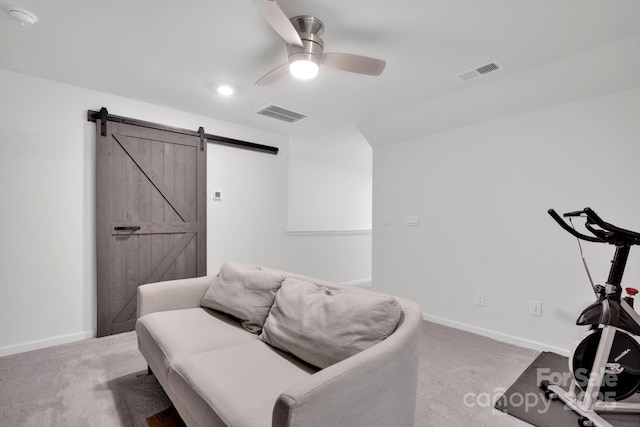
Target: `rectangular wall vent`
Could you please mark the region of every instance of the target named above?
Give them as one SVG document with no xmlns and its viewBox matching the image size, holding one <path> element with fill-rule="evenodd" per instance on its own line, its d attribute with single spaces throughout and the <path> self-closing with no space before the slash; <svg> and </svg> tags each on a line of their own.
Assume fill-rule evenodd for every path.
<svg viewBox="0 0 640 427">
<path fill-rule="evenodd" d="M 284 121 L 289 123 L 293 123 L 308 117 L 306 114 L 299 113 L 273 104 L 269 104 L 264 107 L 260 108 L 257 112 L 259 114 L 268 117 Z"/>
<path fill-rule="evenodd" d="M 455 76 L 462 81 L 467 81 L 498 70 L 502 69 L 502 66 L 495 62 L 493 62 L 488 64 L 460 73 Z"/>
</svg>

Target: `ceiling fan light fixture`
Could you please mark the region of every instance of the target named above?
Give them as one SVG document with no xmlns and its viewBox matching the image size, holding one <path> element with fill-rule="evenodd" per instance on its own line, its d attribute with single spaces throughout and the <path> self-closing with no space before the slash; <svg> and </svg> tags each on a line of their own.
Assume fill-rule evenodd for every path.
<svg viewBox="0 0 640 427">
<path fill-rule="evenodd" d="M 298 59 L 290 63 L 289 68 L 290 73 L 296 78 L 303 80 L 308 80 L 316 77 L 319 71 L 319 67 L 318 64 L 308 59 Z"/>
<path fill-rule="evenodd" d="M 336 69 L 353 73 L 374 76 L 380 76 L 386 65 L 386 61 L 371 57 L 346 53 L 324 53 L 324 41 L 320 36 L 324 31 L 324 25 L 321 20 L 312 16 L 304 15 L 298 16 L 288 19 L 283 10 L 279 8 L 275 0 L 253 0 L 261 11 L 265 19 L 286 43 L 286 49 L 288 61 L 277 66 L 257 80 L 254 84 L 262 86 L 270 84 L 283 77 L 287 74 L 287 66 L 291 75 L 299 79 L 313 79 L 318 73 L 320 64 Z"/>
</svg>

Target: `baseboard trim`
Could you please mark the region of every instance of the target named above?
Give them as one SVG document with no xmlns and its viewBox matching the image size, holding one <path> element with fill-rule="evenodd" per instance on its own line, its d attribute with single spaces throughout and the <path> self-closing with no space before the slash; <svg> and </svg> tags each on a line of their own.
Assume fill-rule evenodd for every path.
<svg viewBox="0 0 640 427">
<path fill-rule="evenodd" d="M 350 235 L 368 235 L 372 234 L 372 229 L 345 229 L 343 230 L 286 230 L 286 234 L 289 236 L 327 236 Z"/>
<path fill-rule="evenodd" d="M 344 282 L 341 284 L 346 285 L 353 286 L 361 288 L 370 289 L 372 289 L 372 281 L 371 277 L 366 279 L 356 280 L 354 281 Z"/>
<path fill-rule="evenodd" d="M 16 354 L 39 349 L 83 340 L 96 337 L 96 331 L 84 331 L 80 332 L 52 337 L 39 340 L 36 340 L 23 343 L 0 347 L 0 357 Z"/>
<path fill-rule="evenodd" d="M 556 353 L 567 357 L 571 352 L 567 349 L 549 345 L 544 343 L 519 337 L 488 329 L 487 329 L 448 319 L 423 313 L 423 319 L 435 323 L 451 327 L 469 332 L 494 339 L 498 341 L 507 343 L 522 347 L 540 351 L 547 351 Z"/>
<path fill-rule="evenodd" d="M 571 353 L 568 349 L 562 348 L 496 331 L 424 313 L 423 314 L 424 320 L 462 330 L 491 338 L 503 342 L 526 348 L 542 351 L 550 351 L 567 357 Z M 75 333 L 63 335 L 6 346 L 0 347 L 0 357 L 53 346 L 96 337 L 96 331 L 83 331 Z M 371 279 L 363 279 L 344 283 L 348 285 L 366 288 L 371 288 Z"/>
</svg>

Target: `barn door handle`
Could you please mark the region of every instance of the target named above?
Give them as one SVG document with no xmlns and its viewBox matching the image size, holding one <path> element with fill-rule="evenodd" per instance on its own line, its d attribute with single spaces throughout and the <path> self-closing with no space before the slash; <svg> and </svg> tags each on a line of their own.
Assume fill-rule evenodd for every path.
<svg viewBox="0 0 640 427">
<path fill-rule="evenodd" d="M 136 231 L 140 230 L 140 226 L 118 226 L 113 228 L 116 231 Z"/>
</svg>

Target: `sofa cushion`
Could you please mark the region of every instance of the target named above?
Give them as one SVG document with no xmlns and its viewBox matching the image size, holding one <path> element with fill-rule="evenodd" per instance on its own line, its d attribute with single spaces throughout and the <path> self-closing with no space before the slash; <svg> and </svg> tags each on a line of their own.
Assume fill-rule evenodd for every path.
<svg viewBox="0 0 640 427">
<path fill-rule="evenodd" d="M 275 347 L 291 353 L 305 361 L 320 368 L 324 368 L 353 355 L 383 340 L 395 330 L 401 317 L 401 306 L 393 297 L 355 288 L 331 289 L 302 280 L 287 277 L 276 295 L 275 301 L 270 313 L 265 322 L 260 339 Z"/>
<path fill-rule="evenodd" d="M 153 359 L 150 365 L 157 366 L 163 366 L 164 370 L 154 373 L 165 379 L 170 365 L 180 359 L 194 353 L 206 351 L 240 343 L 257 340 L 256 335 L 248 332 L 242 328 L 237 320 L 227 315 L 204 308 L 198 307 L 194 308 L 151 313 L 143 316 L 136 322 L 136 333 L 138 338 L 139 346 L 145 357 Z"/>
<path fill-rule="evenodd" d="M 286 389 L 313 374 L 318 370 L 290 355 L 273 348 L 258 340 L 203 353 L 193 355 L 179 361 L 172 366 L 169 375 L 169 386 L 184 401 L 188 401 L 190 405 L 190 414 L 199 425 L 219 425 L 239 427 L 250 427 L 271 426 L 273 408 L 280 394 Z"/>
<path fill-rule="evenodd" d="M 225 262 L 222 266 L 218 275 L 214 278 L 202 300 L 201 305 L 209 308 L 227 313 L 241 320 L 242 326 L 247 330 L 254 333 L 260 332 L 274 300 L 275 295 L 284 279 L 284 273 L 273 270 L 264 270 L 258 266 L 244 264 L 232 262 Z"/>
</svg>

